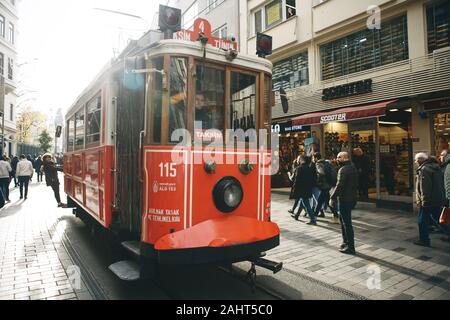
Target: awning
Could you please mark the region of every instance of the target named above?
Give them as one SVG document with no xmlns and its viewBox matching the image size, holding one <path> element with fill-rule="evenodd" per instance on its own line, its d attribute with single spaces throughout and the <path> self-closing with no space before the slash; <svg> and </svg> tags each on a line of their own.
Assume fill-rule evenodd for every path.
<svg viewBox="0 0 450 320">
<path fill-rule="evenodd" d="M 324 124 L 334 122 L 343 122 L 355 120 L 375 117 L 384 116 L 386 112 L 386 106 L 398 100 L 391 100 L 374 104 L 362 106 L 348 107 L 335 110 L 327 112 L 323 112 L 307 114 L 297 117 L 292 120 L 293 125 L 311 125 Z"/>
</svg>

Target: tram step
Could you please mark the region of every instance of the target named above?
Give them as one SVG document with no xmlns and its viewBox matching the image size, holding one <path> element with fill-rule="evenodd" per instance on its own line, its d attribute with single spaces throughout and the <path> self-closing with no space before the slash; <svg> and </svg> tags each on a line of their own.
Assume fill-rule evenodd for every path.
<svg viewBox="0 0 450 320">
<path fill-rule="evenodd" d="M 131 253 L 137 258 L 139 258 L 141 254 L 140 249 L 140 242 L 136 241 L 126 241 L 121 243 L 122 247 L 126 249 L 127 251 Z"/>
<path fill-rule="evenodd" d="M 138 262 L 134 261 L 120 261 L 109 266 L 109 269 L 120 279 L 124 281 L 136 281 L 140 279 L 140 266 Z"/>
<path fill-rule="evenodd" d="M 254 261 L 254 264 L 258 266 L 267 269 L 271 271 L 275 274 L 282 270 L 283 264 L 283 263 L 276 262 L 268 260 L 269 259 L 260 258 Z"/>
</svg>

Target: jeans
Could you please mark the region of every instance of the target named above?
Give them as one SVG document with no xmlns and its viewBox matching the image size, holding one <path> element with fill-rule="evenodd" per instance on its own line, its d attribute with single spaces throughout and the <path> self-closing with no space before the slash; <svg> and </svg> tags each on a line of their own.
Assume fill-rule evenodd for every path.
<svg viewBox="0 0 450 320">
<path fill-rule="evenodd" d="M 357 204 L 354 202 L 339 202 L 339 206 L 341 227 L 343 240 L 343 243 L 347 244 L 349 248 L 354 248 L 355 245 L 354 240 L 354 232 L 352 222 L 352 214 L 351 216 L 352 211 Z"/>
<path fill-rule="evenodd" d="M 59 188 L 59 183 L 53 183 L 51 186 L 54 192 L 55 198 L 58 203 L 58 206 L 61 202 Z"/>
<path fill-rule="evenodd" d="M 19 176 L 20 193 L 20 197 L 23 198 L 23 188 L 25 185 L 25 198 L 27 198 L 28 194 L 28 186 L 30 181 L 30 177 L 28 176 Z"/>
<path fill-rule="evenodd" d="M 430 242 L 429 231 L 429 227 L 432 222 L 432 220 L 436 216 L 441 212 L 441 208 L 439 207 L 421 207 L 419 210 L 418 221 L 419 233 L 419 237 L 421 241 L 425 243 L 429 243 Z"/>
<path fill-rule="evenodd" d="M 0 178 L 0 187 L 4 197 L 5 201 L 9 201 L 9 190 L 10 178 Z"/>
<path fill-rule="evenodd" d="M 312 222 L 316 222 L 316 218 L 312 209 L 310 205 L 310 199 L 305 197 L 298 199 L 300 206 L 299 210 L 296 215 L 300 215 L 302 206 L 305 209 L 309 216 Z M 295 212 L 295 207 L 294 210 Z"/>
<path fill-rule="evenodd" d="M 315 212 L 316 216 L 319 212 L 323 212 L 329 205 L 330 197 L 330 189 L 325 189 L 324 191 L 323 189 L 317 201 L 317 205 L 315 208 Z M 330 207 L 332 213 L 335 218 L 338 218 L 338 212 L 336 208 L 332 207 Z"/>
<path fill-rule="evenodd" d="M 317 206 L 318 202 L 319 199 L 322 192 L 321 191 L 318 187 L 314 187 L 312 191 L 313 195 L 310 203 L 312 208 L 315 208 Z"/>
</svg>

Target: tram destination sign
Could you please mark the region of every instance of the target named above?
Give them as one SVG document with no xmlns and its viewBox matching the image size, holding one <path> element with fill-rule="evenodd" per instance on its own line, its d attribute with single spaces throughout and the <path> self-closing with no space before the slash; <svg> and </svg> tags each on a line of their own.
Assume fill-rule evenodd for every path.
<svg viewBox="0 0 450 320">
<path fill-rule="evenodd" d="M 193 30 L 181 30 L 175 33 L 173 37 L 176 40 L 182 40 L 195 42 L 199 40 L 199 35 L 202 34 L 208 38 L 208 44 L 213 46 L 224 50 L 228 50 L 232 49 L 237 51 L 238 47 L 236 42 L 233 42 L 226 39 L 222 39 L 218 38 L 212 36 L 211 25 L 206 19 L 197 18 L 194 23 Z"/>
<path fill-rule="evenodd" d="M 322 100 L 325 101 L 333 100 L 362 94 L 371 93 L 372 89 L 373 81 L 370 79 L 366 80 L 351 83 L 324 89 L 323 92 Z"/>
</svg>

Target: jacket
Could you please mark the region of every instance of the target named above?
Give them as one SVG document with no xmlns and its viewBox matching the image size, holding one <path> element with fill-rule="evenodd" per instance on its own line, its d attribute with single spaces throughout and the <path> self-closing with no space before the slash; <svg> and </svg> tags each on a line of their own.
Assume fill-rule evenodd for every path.
<svg viewBox="0 0 450 320">
<path fill-rule="evenodd" d="M 450 155 L 448 155 L 445 162 L 443 166 L 444 182 L 444 183 L 446 198 L 450 200 L 450 165 L 449 167 L 450 161 Z"/>
<path fill-rule="evenodd" d="M 33 171 L 33 166 L 31 162 L 25 159 L 18 161 L 16 172 L 16 177 L 25 176 L 29 176 L 30 178 L 33 174 L 34 170 Z"/>
<path fill-rule="evenodd" d="M 330 175 L 331 171 L 335 170 L 330 163 L 323 159 L 320 160 L 316 162 L 317 183 L 317 187 L 318 187 L 322 190 L 329 190 L 334 186 L 332 181 L 330 181 Z M 333 182 L 336 183 L 336 181 Z"/>
<path fill-rule="evenodd" d="M 312 190 L 315 185 L 315 178 L 314 171 L 311 166 L 305 164 L 301 164 L 297 169 L 293 195 L 295 199 L 304 198 L 308 198 L 312 197 Z"/>
<path fill-rule="evenodd" d="M 435 159 L 432 158 L 427 160 L 417 169 L 416 190 L 417 205 L 420 207 L 439 208 L 443 206 L 445 202 L 444 178 L 440 167 L 438 163 Z"/>
<path fill-rule="evenodd" d="M 10 178 L 10 173 L 12 170 L 11 166 L 8 161 L 1 160 L 0 163 L 0 178 Z"/>
<path fill-rule="evenodd" d="M 343 163 L 342 167 L 338 170 L 337 182 L 336 186 L 332 191 L 330 198 L 333 200 L 338 200 L 341 202 L 352 202 L 356 203 L 358 199 L 358 193 L 359 175 L 358 170 L 354 164 L 350 161 L 348 161 Z"/>
<path fill-rule="evenodd" d="M 45 176 L 47 186 L 59 185 L 58 173 L 58 169 L 56 167 L 55 163 L 51 161 L 45 161 L 44 160 L 43 165 Z"/>
</svg>

